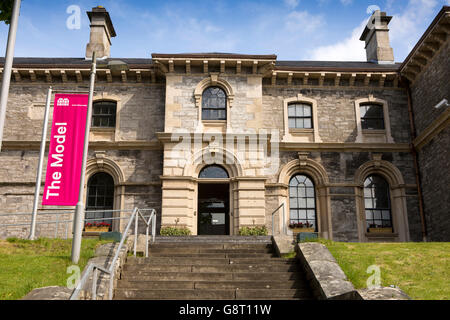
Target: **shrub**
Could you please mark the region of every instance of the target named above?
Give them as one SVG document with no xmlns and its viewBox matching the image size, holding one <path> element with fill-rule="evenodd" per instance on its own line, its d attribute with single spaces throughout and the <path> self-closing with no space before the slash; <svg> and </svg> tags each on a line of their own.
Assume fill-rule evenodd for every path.
<svg viewBox="0 0 450 320">
<path fill-rule="evenodd" d="M 268 231 L 266 227 L 267 226 L 257 226 L 253 227 L 244 227 L 239 230 L 239 235 L 244 236 L 266 236 L 268 235 Z"/>
<path fill-rule="evenodd" d="M 160 235 L 163 236 L 184 236 L 191 235 L 191 231 L 186 227 L 162 227 L 160 230 Z"/>
</svg>

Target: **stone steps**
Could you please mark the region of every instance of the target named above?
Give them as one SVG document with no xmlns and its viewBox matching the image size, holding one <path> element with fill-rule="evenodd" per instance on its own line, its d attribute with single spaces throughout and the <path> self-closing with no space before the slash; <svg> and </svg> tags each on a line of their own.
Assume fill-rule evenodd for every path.
<svg viewBox="0 0 450 320">
<path fill-rule="evenodd" d="M 134 260 L 129 258 L 127 261 L 127 265 L 132 265 L 163 264 L 167 265 L 171 264 L 182 265 L 218 265 L 241 264 L 292 264 L 293 260 L 289 260 L 272 257 L 250 258 L 201 258 L 179 257 L 174 257 L 166 256 L 164 257 L 138 258 Z"/>
<path fill-rule="evenodd" d="M 290 280 L 277 281 L 273 280 L 260 280 L 246 281 L 242 280 L 218 281 L 154 281 L 139 281 L 119 280 L 119 284 L 120 288 L 140 289 L 144 290 L 159 289 L 217 289 L 223 290 L 252 289 L 301 289 L 304 284 L 302 281 Z"/>
<path fill-rule="evenodd" d="M 237 264 L 229 265 L 176 265 L 156 264 L 158 265 L 150 264 L 144 266 L 138 265 L 125 265 L 124 271 L 144 275 L 148 273 L 164 271 L 167 272 L 178 272 L 207 273 L 246 272 L 259 272 L 263 273 L 270 272 L 287 272 L 291 271 L 294 272 L 298 270 L 298 266 L 293 264 L 282 264 L 260 265 Z"/>
<path fill-rule="evenodd" d="M 184 237 L 186 242 L 182 242 L 179 238 L 175 238 L 171 242 L 166 236 L 150 245 L 149 250 L 150 254 L 148 258 L 128 257 L 118 281 L 114 299 L 189 300 L 230 300 L 234 299 L 253 300 L 262 299 L 266 300 L 313 299 L 312 294 L 304 275 L 295 259 L 283 259 L 274 256 L 272 246 L 267 237 L 252 237 L 248 240 L 239 237 Z M 222 243 L 217 240 L 222 239 Z"/>
<path fill-rule="evenodd" d="M 256 254 L 258 253 L 262 254 L 273 253 L 269 248 L 257 248 L 253 250 L 251 249 L 216 249 L 197 247 L 187 247 L 181 248 L 177 247 L 171 248 L 161 248 L 155 247 L 157 248 L 150 248 L 149 252 L 153 253 L 157 253 L 172 254 L 172 253 L 179 254 L 209 254 L 207 253 L 215 254 L 219 253 L 220 254 L 248 254 L 252 253 Z"/>
<path fill-rule="evenodd" d="M 259 289 L 221 290 L 213 289 L 215 290 L 200 289 L 202 290 L 192 289 L 166 290 L 151 290 L 117 289 L 115 299 L 152 300 L 232 300 L 236 299 L 241 300 L 255 300 L 259 299 L 268 300 L 287 300 L 304 298 L 306 292 L 296 289 Z"/>
<path fill-rule="evenodd" d="M 205 281 L 238 280 L 264 280 L 262 279 L 270 280 L 270 279 L 279 281 L 288 280 L 295 280 L 302 279 L 302 275 L 292 272 L 268 272 L 261 274 L 253 272 L 243 272 L 235 273 L 237 272 L 218 273 L 220 272 L 212 273 L 176 272 L 157 272 L 139 274 L 126 272 L 123 273 L 122 279 L 132 280 L 135 281 L 140 279 L 143 281 L 162 280 L 169 281 L 185 280 L 198 281 Z"/>
</svg>

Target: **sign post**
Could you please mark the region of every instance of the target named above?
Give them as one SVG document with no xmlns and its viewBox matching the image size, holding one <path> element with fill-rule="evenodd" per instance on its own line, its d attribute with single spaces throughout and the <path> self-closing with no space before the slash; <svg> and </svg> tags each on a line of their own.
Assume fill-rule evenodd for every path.
<svg viewBox="0 0 450 320">
<path fill-rule="evenodd" d="M 15 48 L 16 37 L 19 17 L 20 12 L 21 0 L 14 0 L 10 27 L 9 29 L 7 45 L 4 68 L 3 73 L 3 77 L 1 86 L 0 101 L 0 152 L 2 146 L 4 126 L 5 122 L 7 104 L 9 92 L 11 74 L 12 70 L 14 52 Z"/>
<path fill-rule="evenodd" d="M 29 238 L 30 240 L 34 240 L 35 237 L 36 221 L 37 212 L 41 185 L 42 171 L 43 164 L 45 151 L 48 123 L 49 114 L 52 92 L 52 86 L 48 90 L 44 115 L 44 120 L 42 134 L 42 138 L 38 165 L 38 169 L 36 181 L 34 200 L 33 207 L 32 215 L 32 219 Z"/>
<path fill-rule="evenodd" d="M 91 72 L 90 79 L 90 84 L 89 93 L 87 114 L 85 128 L 85 132 L 82 164 L 81 173 L 79 180 L 79 185 L 78 202 L 76 206 L 74 217 L 73 236 L 72 246 L 71 259 L 74 264 L 78 264 L 80 256 L 82 233 L 85 213 L 84 210 L 84 204 L 83 200 L 85 179 L 85 175 L 88 152 L 89 139 L 92 111 L 94 87 L 95 86 L 96 66 L 96 53 L 93 51 Z"/>
</svg>

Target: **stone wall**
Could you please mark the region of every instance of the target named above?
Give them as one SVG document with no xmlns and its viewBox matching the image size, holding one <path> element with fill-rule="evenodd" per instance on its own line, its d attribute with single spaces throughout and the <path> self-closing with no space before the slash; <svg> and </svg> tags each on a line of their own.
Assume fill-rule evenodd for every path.
<svg viewBox="0 0 450 320">
<path fill-rule="evenodd" d="M 98 153 L 102 154 L 102 159 L 106 159 L 118 167 L 119 176 L 113 176 L 115 183 L 115 209 L 155 208 L 158 214 L 157 225 L 161 224 L 161 184 L 159 177 L 162 173 L 163 152 L 158 148 L 156 134 L 164 130 L 164 86 L 147 84 L 143 85 L 138 84 L 128 85 L 106 84 L 98 82 L 94 99 L 113 99 L 117 101 L 117 127 L 110 136 L 98 136 L 94 127 L 91 132 L 88 161 L 95 161 Z M 35 84 L 12 84 L 7 112 L 4 142 L 0 159 L 0 215 L 6 213 L 31 213 L 33 204 L 34 192 L 45 103 L 48 85 L 40 82 Z M 0 224 L 24 223 L 25 226 L 0 228 L 0 237 L 7 237 L 11 236 L 28 237 L 31 214 L 26 215 L 0 216 Z M 56 224 L 38 225 L 36 232 L 37 236 L 53 237 L 55 234 L 60 237 L 72 237 L 72 223 L 61 223 L 56 234 Z M 72 220 L 72 214 L 64 215 L 38 215 L 38 221 Z M 111 173 L 107 164 L 100 161 L 93 168 L 88 168 L 89 176 L 100 171 Z M 66 210 L 73 211 L 73 207 L 45 207 L 40 205 L 38 210 Z M 72 84 L 66 84 L 64 90 L 86 90 L 85 88 Z M 122 143 L 141 144 L 145 147 L 119 147 Z M 44 184 L 47 161 L 45 157 L 42 178 Z M 145 146 L 150 143 L 156 144 L 154 148 Z M 111 143 L 117 143 L 117 148 L 111 147 Z M 50 128 L 46 138 L 50 136 Z M 53 112 L 51 107 L 50 120 Z M 120 229 L 125 226 L 122 222 Z"/>
<path fill-rule="evenodd" d="M 450 195 L 449 191 L 450 181 L 450 126 L 446 126 L 448 127 L 442 131 L 427 145 L 419 152 L 419 163 L 420 167 L 425 216 L 427 224 L 427 230 L 428 236 L 431 241 L 450 241 L 450 221 L 449 217 L 450 211 Z"/>
<path fill-rule="evenodd" d="M 450 41 L 447 40 L 446 44 L 442 46 L 440 50 L 417 78 L 411 88 L 412 101 L 413 107 L 415 124 L 418 137 L 441 113 L 444 112 L 446 108 L 435 109 L 434 106 L 444 99 L 450 100 L 450 83 L 449 79 L 450 75 L 450 65 L 449 61 Z"/>
<path fill-rule="evenodd" d="M 424 210 L 427 227 L 428 239 L 434 241 L 450 241 L 450 219 L 448 218 L 450 210 L 450 197 L 448 192 L 450 181 L 449 173 L 450 169 L 450 129 L 447 118 L 443 131 L 433 132 L 434 137 L 418 151 L 418 159 L 420 171 L 424 206 Z M 433 107 L 444 99 L 450 100 L 450 66 L 449 61 L 450 43 L 448 39 L 440 50 L 427 65 L 411 87 L 412 105 L 417 133 L 418 137 L 440 117 L 448 113 L 448 107 L 444 106 L 437 110 Z"/>
<path fill-rule="evenodd" d="M 386 88 L 385 89 L 373 88 L 308 88 L 281 86 L 263 86 L 263 123 L 265 128 L 277 128 L 284 131 L 283 122 L 283 100 L 294 97 L 301 94 L 305 97 L 317 100 L 319 130 L 319 134 L 322 142 L 355 142 L 357 133 L 355 107 L 355 100 L 363 98 L 367 98 L 372 95 L 376 98 L 386 100 L 388 103 L 392 134 L 395 143 L 409 143 L 410 141 L 407 100 L 406 92 L 402 89 Z"/>
</svg>

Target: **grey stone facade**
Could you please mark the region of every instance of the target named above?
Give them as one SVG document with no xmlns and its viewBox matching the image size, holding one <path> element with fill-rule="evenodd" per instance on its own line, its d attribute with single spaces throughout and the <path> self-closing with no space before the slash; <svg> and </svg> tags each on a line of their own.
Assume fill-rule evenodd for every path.
<svg viewBox="0 0 450 320">
<path fill-rule="evenodd" d="M 279 131 L 279 167 L 275 173 L 264 174 L 268 164 L 250 162 L 247 153 L 235 163 L 226 167 L 230 174 L 230 207 L 233 214 L 231 234 L 236 234 L 243 226 L 264 225 L 270 230 L 281 230 L 282 219 L 279 212 L 273 217 L 274 210 L 284 203 L 286 219 L 289 224 L 288 181 L 294 174 L 302 173 L 311 177 L 316 188 L 318 231 L 320 236 L 338 241 L 422 241 L 420 200 L 411 142 L 415 143 L 411 128 L 408 98 L 408 87 L 401 76 L 401 64 L 379 64 L 371 62 L 321 62 L 277 61 L 276 56 L 221 54 L 154 54 L 152 59 L 124 59 L 131 67 L 126 71 L 110 71 L 100 65 L 97 76 L 94 101 L 116 101 L 117 108 L 115 128 L 91 130 L 87 180 L 97 172 L 106 172 L 114 178 L 114 209 L 155 208 L 158 216 L 157 231 L 162 226 L 171 226 L 177 219 L 196 235 L 197 229 L 198 172 L 206 163 L 182 165 L 172 152 L 177 146 L 170 136 L 181 129 L 186 134 L 213 132 L 224 137 L 230 133 L 256 132 L 261 129 Z M 15 60 L 2 150 L 0 156 L 0 213 L 31 212 L 46 91 L 50 85 L 56 89 L 79 91 L 86 90 L 90 64 L 83 59 L 60 59 L 20 58 Z M 449 132 L 448 125 L 418 150 L 424 205 L 429 235 L 436 240 L 447 240 L 450 227 L 448 190 L 450 166 L 448 152 Z M 448 40 L 411 88 L 417 137 L 427 132 L 427 128 L 444 115 L 447 109 L 428 112 L 430 105 L 449 95 Z M 380 174 L 389 182 L 394 226 L 393 233 L 378 235 L 368 234 L 365 221 L 363 183 L 370 174 Z M 227 120 L 211 122 L 201 120 L 201 92 L 209 86 L 220 86 L 227 94 Z M 295 101 L 311 103 L 314 123 L 313 129 L 294 131 L 289 129 L 286 122 L 288 104 Z M 359 104 L 370 101 L 383 106 L 386 129 L 373 132 L 361 129 Z M 234 158 L 234 152 L 203 140 L 201 153 L 219 153 L 224 157 Z M 27 226 L 8 230 L 0 228 L 0 237 L 15 236 L 26 237 Z M 38 236 L 49 236 L 56 231 L 54 225 L 42 226 L 37 229 Z M 23 216 L 0 216 L 0 224 L 23 222 Z M 72 226 L 68 224 L 57 233 L 71 235 Z M 186 149 L 180 158 L 196 157 L 195 152 Z M 123 223 L 114 225 L 115 230 L 123 230 Z"/>
</svg>

